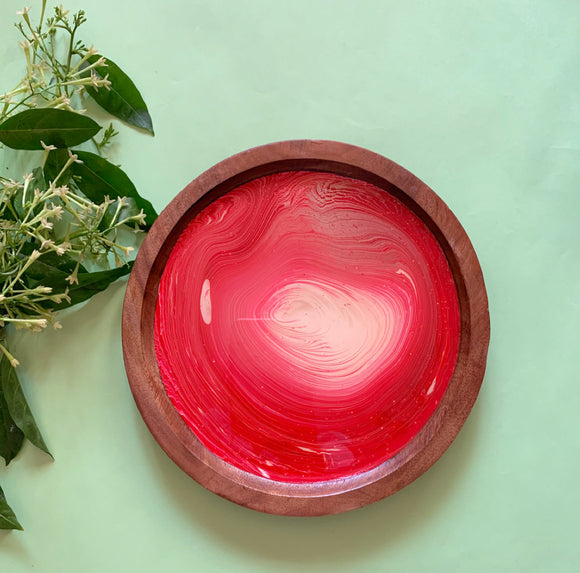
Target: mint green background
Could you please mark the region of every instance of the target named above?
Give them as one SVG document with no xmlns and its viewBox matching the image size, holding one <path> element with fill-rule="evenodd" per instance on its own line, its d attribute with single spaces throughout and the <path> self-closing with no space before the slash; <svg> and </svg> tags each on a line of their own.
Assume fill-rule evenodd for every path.
<svg viewBox="0 0 580 573">
<path fill-rule="evenodd" d="M 320 0 L 70 1 L 65 6 L 89 11 L 82 37 L 121 65 L 139 85 L 154 118 L 155 139 L 123 128 L 114 157 L 160 210 L 192 179 L 218 161 L 248 147 L 289 138 L 327 138 L 364 146 L 397 161 L 428 183 L 456 213 L 474 243 L 484 271 L 490 302 L 492 336 L 486 378 L 474 411 L 454 444 L 430 471 L 402 492 L 372 506 L 343 515 L 314 519 L 284 518 L 252 512 L 216 497 L 185 476 L 160 450 L 143 424 L 130 394 L 122 361 L 120 319 L 125 284 L 120 282 L 79 309 L 63 314 L 64 330 L 40 335 L 16 334 L 12 343 L 22 363 L 21 378 L 56 461 L 27 446 L 7 470 L 0 464 L 0 482 L 27 531 L 0 534 L 0 571 L 84 572 L 123 571 L 365 571 L 574 572 L 580 567 L 578 475 L 580 471 L 579 391 L 580 247 L 580 4 L 574 0 L 324 1 Z M 24 66 L 12 21 L 21 1 L 3 0 L 0 6 L 0 86 L 10 89 Z"/>
</svg>

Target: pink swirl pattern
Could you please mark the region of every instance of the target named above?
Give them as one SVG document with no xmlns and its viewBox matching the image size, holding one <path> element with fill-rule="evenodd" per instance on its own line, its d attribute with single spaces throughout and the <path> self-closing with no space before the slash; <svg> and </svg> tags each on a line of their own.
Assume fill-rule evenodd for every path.
<svg viewBox="0 0 580 573">
<path fill-rule="evenodd" d="M 372 469 L 400 451 L 423 427 L 439 403 L 455 367 L 459 343 L 460 321 L 457 293 L 447 259 L 434 236 L 414 213 L 391 195 L 371 184 L 329 173 L 311 172 L 286 172 L 256 179 L 219 198 L 194 218 L 175 244 L 160 282 L 155 321 L 156 354 L 165 389 L 179 414 L 207 448 L 237 468 L 277 481 L 300 483 L 342 478 Z"/>
</svg>

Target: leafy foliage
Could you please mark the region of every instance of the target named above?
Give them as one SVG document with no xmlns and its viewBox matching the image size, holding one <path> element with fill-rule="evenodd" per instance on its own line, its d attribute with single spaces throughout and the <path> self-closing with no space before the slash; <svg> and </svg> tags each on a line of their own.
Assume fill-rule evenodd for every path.
<svg viewBox="0 0 580 573">
<path fill-rule="evenodd" d="M 21 530 L 23 529 L 16 517 L 13 511 L 8 504 L 6 500 L 5 496 L 1 487 L 0 488 L 0 529 L 17 529 Z"/>
<path fill-rule="evenodd" d="M 152 121 L 145 103 L 138 89 L 126 73 L 111 60 L 100 55 L 90 55 L 86 62 L 86 68 L 94 64 L 94 74 L 99 78 L 107 77 L 111 83 L 110 90 L 99 89 L 92 86 L 87 86 L 87 91 L 100 106 L 114 116 L 133 126 L 143 129 L 154 135 Z M 106 65 L 98 65 L 104 61 Z"/>
<path fill-rule="evenodd" d="M 150 202 L 142 198 L 126 173 L 102 156 L 117 133 L 112 124 L 105 129 L 100 140 L 95 139 L 102 127 L 85 113 L 83 102 L 89 96 L 113 116 L 153 134 L 152 122 L 142 96 L 126 73 L 77 38 L 77 30 L 87 20 L 82 10 L 70 16 L 61 6 L 55 8 L 52 16 L 45 19 L 47 0 L 43 0 L 38 25 L 32 25 L 27 7 L 21 12 L 22 20 L 17 26 L 24 38 L 21 44 L 26 58 L 26 76 L 16 87 L 0 96 L 0 144 L 18 150 L 43 150 L 41 164 L 17 181 L 0 176 L 0 454 L 8 465 L 18 454 L 25 439 L 50 455 L 17 376 L 18 360 L 10 353 L 5 330 L 10 326 L 40 331 L 50 325 L 60 328 L 55 312 L 63 308 L 85 301 L 131 271 L 132 262 L 127 260 L 132 247 L 120 238 L 128 236 L 122 229 L 138 232 L 148 229 L 158 215 Z M 0 489 L 0 529 L 18 529 L 22 528 Z M 84 143 L 94 145 L 96 153 L 70 148 Z"/>
<path fill-rule="evenodd" d="M 0 126 L 0 142 L 13 149 L 26 150 L 42 150 L 44 146 L 53 146 L 57 148 L 68 148 L 84 142 L 95 136 L 101 128 L 94 120 L 70 111 L 58 109 L 29 109 L 13 116 L 4 121 Z"/>
</svg>

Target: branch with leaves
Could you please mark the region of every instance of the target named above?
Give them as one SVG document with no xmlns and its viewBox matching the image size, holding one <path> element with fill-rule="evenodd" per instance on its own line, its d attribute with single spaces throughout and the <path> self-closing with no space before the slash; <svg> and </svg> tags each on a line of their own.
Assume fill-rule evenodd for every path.
<svg viewBox="0 0 580 573">
<path fill-rule="evenodd" d="M 46 17 L 47 0 L 43 0 L 38 24 L 33 25 L 27 7 L 20 12 L 21 20 L 16 25 L 23 37 L 21 44 L 26 61 L 26 74 L 14 88 L 0 96 L 0 151 L 3 146 L 22 151 L 42 151 L 42 161 L 18 179 L 0 177 L 0 455 L 8 466 L 20 451 L 25 439 L 50 455 L 27 401 L 17 376 L 18 360 L 9 349 L 7 328 L 25 328 L 35 332 L 49 327 L 60 328 L 56 313 L 60 309 L 85 301 L 131 270 L 129 235 L 146 231 L 157 216 L 152 204 L 142 197 L 124 171 L 105 158 L 107 148 L 118 133 L 111 123 L 98 138 L 103 127 L 87 115 L 84 103 L 89 97 L 112 116 L 153 135 L 152 122 L 144 101 L 131 79 L 115 64 L 78 39 L 77 32 L 86 19 L 83 10 L 71 15 L 61 7 L 56 7 L 51 17 Z M 0 487 L 0 529 L 21 529 L 20 525 Z M 80 145 L 93 147 L 96 153 L 88 150 Z"/>
</svg>

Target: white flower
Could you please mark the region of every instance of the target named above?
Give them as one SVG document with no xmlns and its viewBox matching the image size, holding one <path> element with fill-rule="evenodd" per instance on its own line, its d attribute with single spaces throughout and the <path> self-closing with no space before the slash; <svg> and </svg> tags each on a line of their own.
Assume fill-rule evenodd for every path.
<svg viewBox="0 0 580 573">
<path fill-rule="evenodd" d="M 20 11 L 17 11 L 16 14 L 19 15 L 23 16 L 28 14 L 30 10 L 30 8 L 28 7 L 22 7 L 24 8 Z"/>
<path fill-rule="evenodd" d="M 36 261 L 40 256 L 41 255 L 40 251 L 36 250 L 31 251 L 33 252 L 29 255 L 29 263 L 27 264 L 32 264 L 32 262 Z"/>
<path fill-rule="evenodd" d="M 63 186 L 55 188 L 53 192 L 57 196 L 62 198 L 63 197 L 69 192 L 69 188 L 65 185 L 63 185 Z"/>
<path fill-rule="evenodd" d="M 71 249 L 71 245 L 69 242 L 65 241 L 56 247 L 56 251 L 57 255 L 61 256 L 65 254 L 67 251 Z"/>
<path fill-rule="evenodd" d="M 82 160 L 79 160 L 77 155 L 71 152 L 70 148 L 68 151 L 69 157 L 69 159 L 76 163 L 82 164 L 83 163 Z"/>
<path fill-rule="evenodd" d="M 100 77 L 93 71 L 95 70 L 91 70 L 91 82 L 94 88 L 94 89 L 98 91 L 99 87 L 100 87 L 98 81 L 99 83 Z"/>
<path fill-rule="evenodd" d="M 45 151 L 50 151 L 58 149 L 53 145 L 47 145 L 41 140 L 40 142 L 42 146 Z"/>
<path fill-rule="evenodd" d="M 139 213 L 136 217 L 136 222 L 140 225 L 144 225 L 146 221 L 146 216 L 143 211 L 143 209 L 141 209 Z"/>
<path fill-rule="evenodd" d="M 41 242 L 40 249 L 43 250 L 48 249 L 54 246 L 54 241 L 49 239 L 47 239 Z"/>
<path fill-rule="evenodd" d="M 46 218 L 42 218 L 44 219 L 41 219 L 41 227 L 47 229 L 51 229 L 53 228 L 53 224 L 49 222 L 48 222 Z"/>
</svg>

